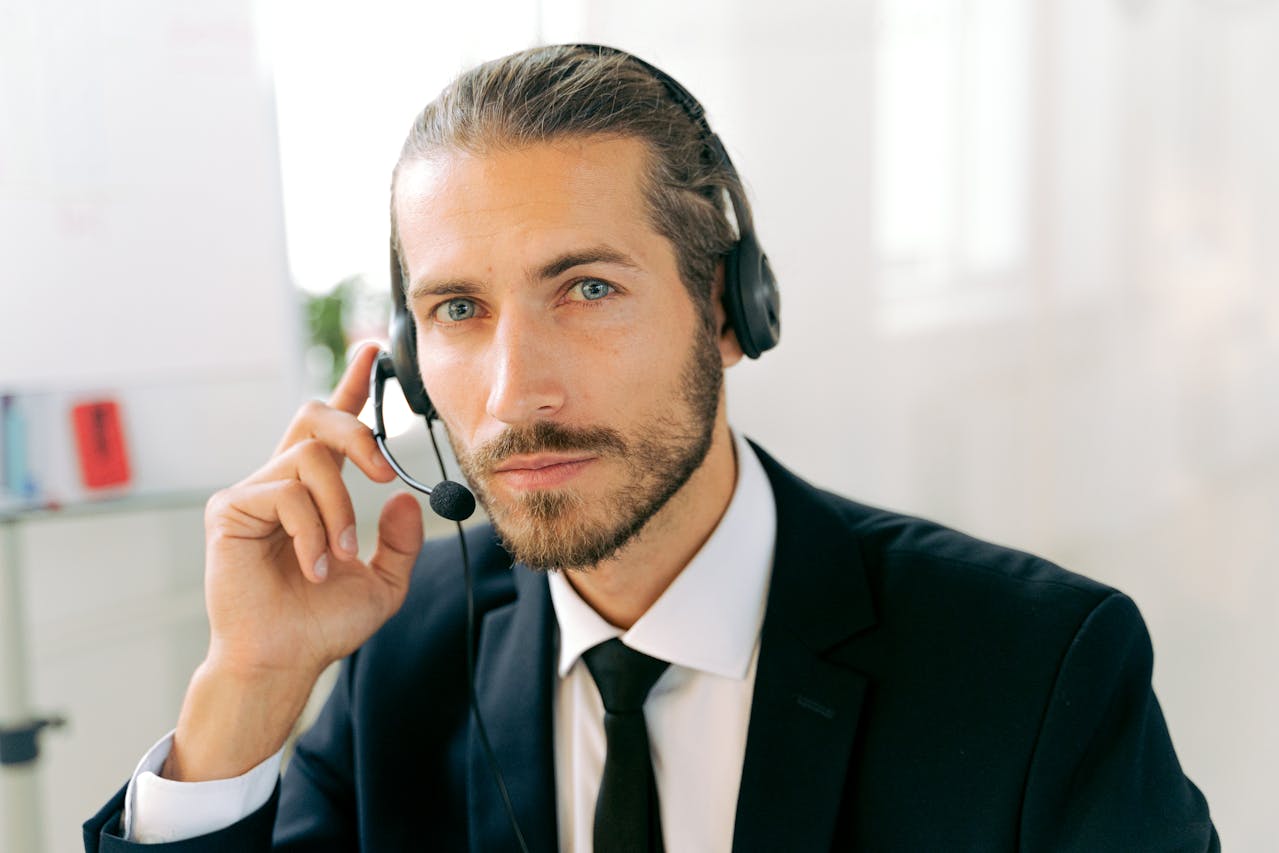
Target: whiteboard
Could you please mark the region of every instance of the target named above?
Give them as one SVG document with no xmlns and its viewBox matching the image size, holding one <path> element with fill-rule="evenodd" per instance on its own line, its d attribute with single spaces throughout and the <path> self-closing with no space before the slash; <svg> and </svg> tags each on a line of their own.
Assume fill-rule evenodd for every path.
<svg viewBox="0 0 1279 853">
<path fill-rule="evenodd" d="M 264 459 L 299 395 L 299 317 L 288 274 L 271 77 L 255 36 L 254 5 L 248 0 L 178 3 L 155 0 L 8 0 L 0 5 L 0 392 L 64 398 L 104 395 L 121 402 L 138 488 L 149 491 L 219 485 L 245 476 L 249 460 Z M 67 432 L 61 411 L 31 428 L 44 431 L 46 444 Z"/>
<path fill-rule="evenodd" d="M 220 0 L 195 4 L 140 0 L 107 3 L 65 0 L 8 0 L 0 6 L 0 389 L 34 390 L 181 380 L 214 381 L 287 373 L 296 351 L 296 321 L 288 280 L 270 76 L 255 44 L 252 2 Z"/>
</svg>

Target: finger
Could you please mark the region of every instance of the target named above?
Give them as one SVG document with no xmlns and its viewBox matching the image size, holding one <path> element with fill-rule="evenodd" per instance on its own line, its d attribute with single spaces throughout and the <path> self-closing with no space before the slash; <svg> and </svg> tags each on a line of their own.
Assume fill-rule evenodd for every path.
<svg viewBox="0 0 1279 853">
<path fill-rule="evenodd" d="M 378 344 L 371 342 L 359 345 L 352 355 L 346 369 L 330 397 L 329 407 L 355 415 L 361 411 L 370 394 L 369 383 L 372 365 L 380 348 Z"/>
<path fill-rule="evenodd" d="M 348 489 L 342 478 L 339 464 L 335 462 L 331 450 L 319 440 L 309 439 L 300 442 L 273 460 L 254 477 L 264 481 L 299 480 L 307 489 L 324 525 L 329 548 L 339 558 L 352 559 L 358 556 L 355 525 L 355 513 Z"/>
<path fill-rule="evenodd" d="M 281 528 L 290 538 L 298 564 L 307 580 L 318 583 L 324 581 L 328 568 L 328 548 L 324 524 L 307 487 L 297 480 L 282 480 L 238 487 L 221 494 L 220 505 L 211 504 L 214 537 L 222 539 L 265 539 Z"/>
<path fill-rule="evenodd" d="M 285 481 L 277 487 L 278 499 L 277 504 L 281 525 L 293 541 L 294 551 L 305 577 L 315 583 L 322 583 L 328 574 L 329 561 L 324 524 L 308 489 L 298 481 Z"/>
<path fill-rule="evenodd" d="M 397 609 L 407 590 L 413 566 L 422 544 L 423 534 L 421 509 L 416 499 L 408 492 L 400 492 L 393 496 L 384 504 L 379 521 L 377 546 L 368 564 L 388 585 L 395 593 Z"/>
<path fill-rule="evenodd" d="M 385 460 L 375 441 L 372 431 L 356 417 L 348 412 L 335 409 L 319 401 L 310 401 L 302 406 L 274 455 L 278 458 L 299 444 L 311 440 L 318 441 L 327 447 L 339 469 L 343 460 L 349 458 L 367 476 L 377 482 L 387 482 L 395 478 L 394 471 Z M 269 462 L 264 470 L 275 470 Z M 269 475 L 262 479 L 275 479 Z"/>
</svg>

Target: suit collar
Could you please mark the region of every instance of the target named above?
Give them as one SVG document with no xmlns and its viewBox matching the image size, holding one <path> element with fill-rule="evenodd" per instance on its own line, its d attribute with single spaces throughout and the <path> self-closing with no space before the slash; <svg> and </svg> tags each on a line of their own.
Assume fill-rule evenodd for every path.
<svg viewBox="0 0 1279 853">
<path fill-rule="evenodd" d="M 875 617 L 857 542 L 840 503 L 797 478 L 755 446 L 773 487 L 778 509 L 778 530 L 774 569 L 765 619 L 734 831 L 734 853 L 783 849 L 798 851 L 830 849 L 847 780 L 851 755 L 867 685 L 866 677 L 826 657 L 827 652 L 874 625 Z"/>
<path fill-rule="evenodd" d="M 777 504 L 778 526 L 773 579 L 765 618 L 782 624 L 795 633 L 803 644 L 815 652 L 823 652 L 876 623 L 858 539 L 851 529 L 844 501 L 801 480 L 752 442 L 772 485 Z"/>
</svg>

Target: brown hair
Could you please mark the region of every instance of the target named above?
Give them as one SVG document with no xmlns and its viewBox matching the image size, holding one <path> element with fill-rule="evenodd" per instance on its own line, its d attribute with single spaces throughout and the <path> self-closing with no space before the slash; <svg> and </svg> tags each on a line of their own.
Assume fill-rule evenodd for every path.
<svg viewBox="0 0 1279 853">
<path fill-rule="evenodd" d="M 407 163 L 449 149 L 478 153 L 500 147 L 519 147 L 571 136 L 612 135 L 634 137 L 646 141 L 650 154 L 644 189 L 652 226 L 674 245 L 682 279 L 707 323 L 711 322 L 710 293 L 716 262 L 728 252 L 737 238 L 726 214 L 725 191 L 742 196 L 738 175 L 709 148 L 704 131 L 653 73 L 624 53 L 583 46 L 554 46 L 529 49 L 478 66 L 460 74 L 418 115 L 403 146 L 392 179 L 392 237 L 398 250 L 399 241 L 393 192 L 400 169 Z"/>
</svg>

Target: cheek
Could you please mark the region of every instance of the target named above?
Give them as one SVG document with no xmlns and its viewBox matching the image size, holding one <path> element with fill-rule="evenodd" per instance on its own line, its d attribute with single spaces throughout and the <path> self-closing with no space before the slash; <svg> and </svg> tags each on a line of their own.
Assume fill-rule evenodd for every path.
<svg viewBox="0 0 1279 853">
<path fill-rule="evenodd" d="M 455 437 L 464 439 L 466 444 L 471 444 L 471 437 L 485 406 L 485 385 L 477 375 L 476 360 L 447 347 L 427 347 L 419 337 L 418 346 L 418 362 L 424 385 L 440 418 Z"/>
<path fill-rule="evenodd" d="M 692 324 L 682 322 L 682 317 L 672 312 L 661 312 L 627 324 L 596 340 L 579 362 L 584 365 L 578 387 L 584 402 L 590 404 L 597 417 L 627 419 L 650 417 L 679 388 L 692 332 Z"/>
</svg>

